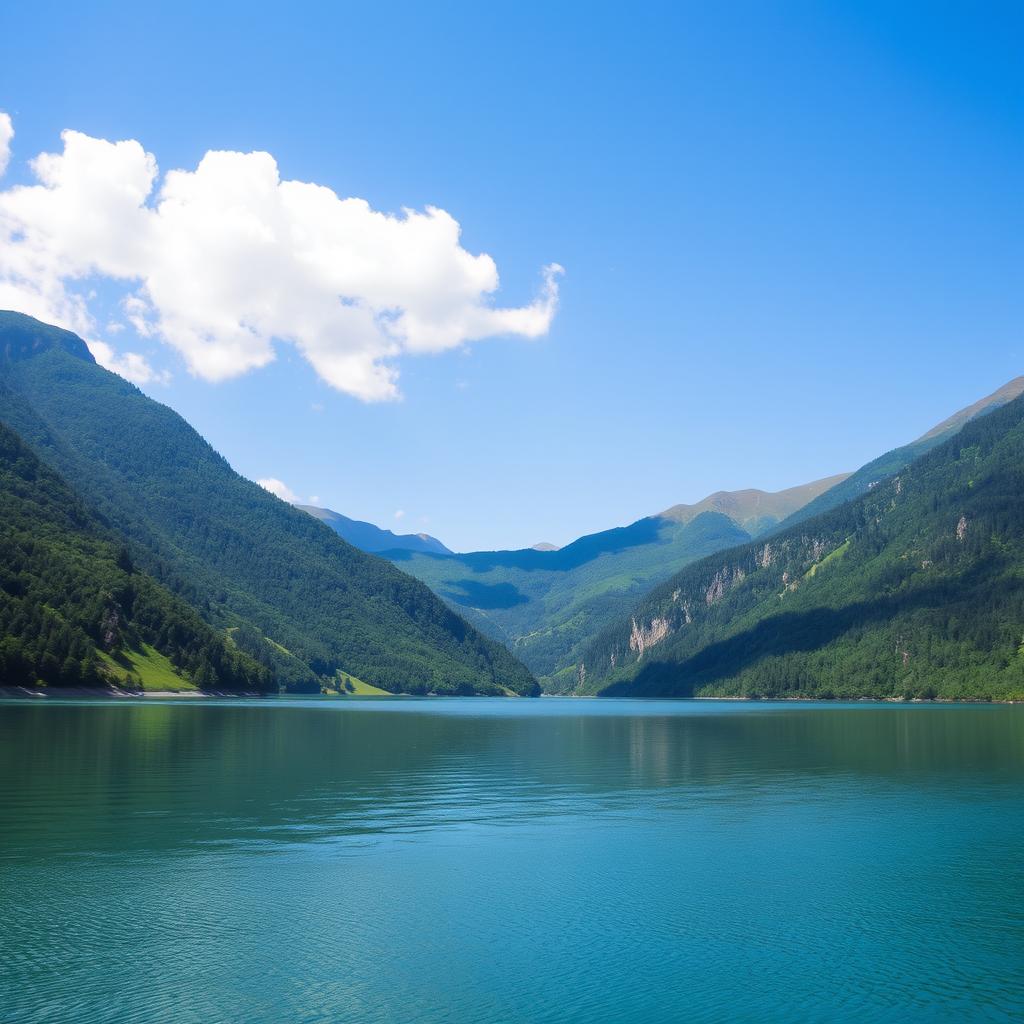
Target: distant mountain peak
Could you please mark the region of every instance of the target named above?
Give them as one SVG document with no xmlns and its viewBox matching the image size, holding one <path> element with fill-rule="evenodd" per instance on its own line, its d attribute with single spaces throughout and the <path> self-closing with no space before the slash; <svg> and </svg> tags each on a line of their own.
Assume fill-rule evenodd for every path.
<svg viewBox="0 0 1024 1024">
<path fill-rule="evenodd" d="M 547 552 L 551 552 L 559 550 L 559 546 L 548 542 L 539 542 L 531 546 L 531 550 Z"/>
<path fill-rule="evenodd" d="M 390 551 L 415 551 L 433 554 L 451 554 L 450 550 L 439 540 L 425 533 L 399 535 L 370 523 L 352 519 L 330 509 L 309 505 L 296 504 L 296 507 L 323 522 L 348 542 L 366 552 L 375 553 Z"/>
<path fill-rule="evenodd" d="M 746 489 L 734 491 L 718 491 L 693 504 L 678 504 L 660 513 L 659 517 L 686 524 L 704 512 L 713 511 L 725 514 L 751 533 L 756 534 L 780 521 L 847 478 L 850 474 L 843 473 L 775 492 L 769 492 L 758 489 Z"/>
<path fill-rule="evenodd" d="M 26 314 L 9 310 L 0 310 L 0 361 L 14 362 L 29 358 L 48 349 L 60 349 L 87 362 L 95 363 L 95 359 L 84 341 L 73 332 L 44 323 Z"/>
</svg>

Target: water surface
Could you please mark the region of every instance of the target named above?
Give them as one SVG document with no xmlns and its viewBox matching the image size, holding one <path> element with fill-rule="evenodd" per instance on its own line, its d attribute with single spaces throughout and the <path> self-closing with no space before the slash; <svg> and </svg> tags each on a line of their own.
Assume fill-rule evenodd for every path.
<svg viewBox="0 0 1024 1024">
<path fill-rule="evenodd" d="M 1024 707 L 907 706 L 456 699 L 393 701 L 0 702 L 0 1020 L 12 1022 L 245 1022 L 403 1022 L 1018 1021 L 1024 1018 Z"/>
</svg>

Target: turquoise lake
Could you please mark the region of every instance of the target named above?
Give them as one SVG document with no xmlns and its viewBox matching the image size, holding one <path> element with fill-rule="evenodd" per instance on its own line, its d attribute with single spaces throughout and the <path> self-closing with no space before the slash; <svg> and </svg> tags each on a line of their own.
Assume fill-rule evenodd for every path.
<svg viewBox="0 0 1024 1024">
<path fill-rule="evenodd" d="M 186 1024 L 320 1022 L 798 1022 L 1019 1021 L 1024 1019 L 1024 707 L 453 699 L 449 700 L 79 701 L 0 702 L 0 1019 L 5 1023 L 182 1022 Z"/>
</svg>

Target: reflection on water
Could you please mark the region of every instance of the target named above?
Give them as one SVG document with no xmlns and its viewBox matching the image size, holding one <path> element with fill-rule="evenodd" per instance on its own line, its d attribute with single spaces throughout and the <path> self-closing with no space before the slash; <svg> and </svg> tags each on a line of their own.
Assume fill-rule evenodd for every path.
<svg viewBox="0 0 1024 1024">
<path fill-rule="evenodd" d="M 1024 1012 L 1024 707 L 771 705 L 469 700 L 433 701 L 284 701 L 173 703 L 7 703 L 0 706 L 0 1002 L 4 1021 L 324 1021 L 1015 1020 Z"/>
</svg>

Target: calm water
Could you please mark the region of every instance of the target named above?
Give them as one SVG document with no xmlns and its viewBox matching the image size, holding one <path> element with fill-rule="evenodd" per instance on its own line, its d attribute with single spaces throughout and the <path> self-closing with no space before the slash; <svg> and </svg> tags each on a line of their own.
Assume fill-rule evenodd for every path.
<svg viewBox="0 0 1024 1024">
<path fill-rule="evenodd" d="M 1008 1021 L 1024 1020 L 1024 707 L 897 707 L 476 700 L 375 702 L 0 703 L 0 1021 L 11 1022 L 332 1022 L 409 1022 Z"/>
</svg>

